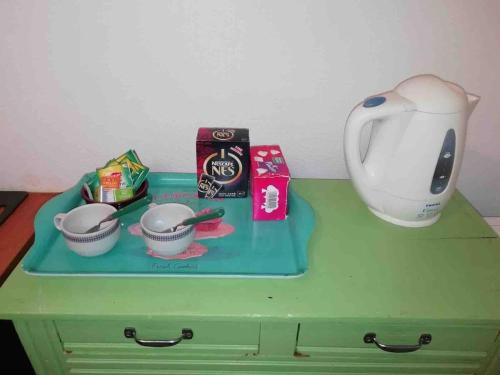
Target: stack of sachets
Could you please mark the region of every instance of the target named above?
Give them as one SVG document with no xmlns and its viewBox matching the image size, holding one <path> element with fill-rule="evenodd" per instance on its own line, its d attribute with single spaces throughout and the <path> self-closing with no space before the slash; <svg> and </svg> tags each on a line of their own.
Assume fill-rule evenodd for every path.
<svg viewBox="0 0 500 375">
<path fill-rule="evenodd" d="M 125 153 L 107 162 L 105 166 L 101 168 L 97 168 L 95 177 L 88 183 L 89 189 L 95 201 L 108 203 L 124 201 L 133 197 L 145 180 L 149 172 L 149 168 L 142 164 L 135 150 L 130 150 Z"/>
</svg>

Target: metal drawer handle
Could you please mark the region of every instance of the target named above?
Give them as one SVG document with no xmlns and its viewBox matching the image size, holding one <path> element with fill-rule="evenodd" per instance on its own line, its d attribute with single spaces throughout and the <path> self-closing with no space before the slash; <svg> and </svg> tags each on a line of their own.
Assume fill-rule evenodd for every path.
<svg viewBox="0 0 500 375">
<path fill-rule="evenodd" d="M 136 332 L 135 328 L 131 327 L 124 328 L 124 336 L 127 338 L 133 338 L 137 344 L 144 346 L 151 347 L 168 347 L 176 345 L 183 340 L 189 340 L 193 338 L 193 331 L 190 329 L 182 329 L 180 337 L 174 339 L 162 340 L 146 340 L 140 339 L 136 337 Z"/>
<path fill-rule="evenodd" d="M 364 342 L 368 344 L 374 343 L 378 348 L 382 350 L 387 352 L 398 353 L 402 353 L 413 352 L 420 349 L 422 345 L 426 345 L 430 343 L 432 339 L 431 334 L 422 334 L 420 337 L 417 345 L 388 345 L 381 343 L 377 341 L 375 333 L 367 333 L 364 337 Z"/>
</svg>

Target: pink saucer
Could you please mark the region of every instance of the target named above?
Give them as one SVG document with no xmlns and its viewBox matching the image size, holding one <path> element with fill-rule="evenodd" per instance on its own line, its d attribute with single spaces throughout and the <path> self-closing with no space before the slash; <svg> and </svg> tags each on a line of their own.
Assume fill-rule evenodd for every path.
<svg viewBox="0 0 500 375">
<path fill-rule="evenodd" d="M 207 220 L 194 225 L 197 231 L 211 231 L 216 230 L 222 221 L 222 218 L 214 218 L 216 219 Z M 206 208 L 197 212 L 196 212 L 195 216 L 200 216 L 212 212 L 212 209 L 208 208 Z"/>
<path fill-rule="evenodd" d="M 141 227 L 139 223 L 134 223 L 136 224 L 129 225 L 127 229 L 130 234 L 136 236 L 142 236 L 142 232 Z"/>
<path fill-rule="evenodd" d="M 197 228 L 196 231 L 195 235 L 195 239 L 200 240 L 205 239 L 225 237 L 225 236 L 229 235 L 234 232 L 235 228 L 231 225 L 226 223 L 220 223 L 217 227 L 216 229 L 207 231 L 201 230 Z"/>
</svg>

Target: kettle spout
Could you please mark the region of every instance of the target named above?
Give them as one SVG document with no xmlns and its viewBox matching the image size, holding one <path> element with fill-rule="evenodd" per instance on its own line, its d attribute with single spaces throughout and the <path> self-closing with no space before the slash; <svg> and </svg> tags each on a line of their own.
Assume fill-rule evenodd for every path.
<svg viewBox="0 0 500 375">
<path fill-rule="evenodd" d="M 468 115 L 470 116 L 474 110 L 480 99 L 480 97 L 476 95 L 468 93 L 467 92 L 468 108 Z"/>
</svg>

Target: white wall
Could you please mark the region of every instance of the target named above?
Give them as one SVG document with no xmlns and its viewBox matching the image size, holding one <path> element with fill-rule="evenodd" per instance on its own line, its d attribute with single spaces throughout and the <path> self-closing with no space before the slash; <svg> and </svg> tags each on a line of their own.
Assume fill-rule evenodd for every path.
<svg viewBox="0 0 500 375">
<path fill-rule="evenodd" d="M 25 189 L 35 191 L 64 190 L 72 186 L 83 173 L 90 171 L 129 148 L 135 148 L 146 164 L 156 171 L 194 171 L 195 134 L 198 127 L 207 125 L 250 127 L 252 144 L 279 143 L 285 151 L 294 177 L 347 178 L 342 143 L 345 120 L 352 107 L 366 96 L 393 88 L 400 81 L 415 74 L 432 73 L 455 82 L 483 97 L 470 121 L 466 152 L 459 187 L 484 215 L 500 215 L 500 151 L 497 145 L 500 133 L 499 93 L 500 83 L 500 1 L 437 0 L 333 1 L 264 0 L 260 1 L 110 1 L 2 0 L 0 6 L 0 189 Z"/>
</svg>

